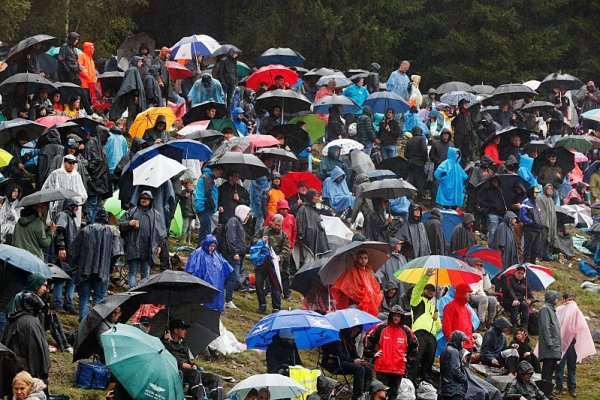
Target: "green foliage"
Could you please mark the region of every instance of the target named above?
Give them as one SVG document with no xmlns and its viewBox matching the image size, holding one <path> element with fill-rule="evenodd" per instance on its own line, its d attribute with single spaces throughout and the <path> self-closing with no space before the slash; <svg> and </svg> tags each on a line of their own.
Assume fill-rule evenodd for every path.
<svg viewBox="0 0 600 400">
<path fill-rule="evenodd" d="M 0 25 L 0 41 L 10 43 L 19 37 L 17 34 L 17 29 L 23 22 L 26 18 L 29 11 L 30 5 L 27 1 L 17 0 L 2 0 L 0 3 Z"/>
</svg>

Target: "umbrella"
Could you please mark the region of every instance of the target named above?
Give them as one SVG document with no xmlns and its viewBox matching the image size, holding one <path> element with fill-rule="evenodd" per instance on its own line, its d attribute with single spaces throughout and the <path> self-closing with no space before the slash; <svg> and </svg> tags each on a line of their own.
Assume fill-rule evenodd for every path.
<svg viewBox="0 0 600 400">
<path fill-rule="evenodd" d="M 312 106 L 312 111 L 315 113 L 325 114 L 329 114 L 330 107 L 337 106 L 341 107 L 340 114 L 354 114 L 362 110 L 362 107 L 356 103 L 351 98 L 341 95 L 334 95 L 330 96 L 325 96 L 315 101 Z"/>
<path fill-rule="evenodd" d="M 487 247 L 475 245 L 470 247 L 453 252 L 451 256 L 462 260 L 468 263 L 473 261 L 476 258 L 480 259 L 483 263 L 484 268 L 491 280 L 503 270 L 502 261 L 502 256 L 500 251 L 493 250 Z"/>
<path fill-rule="evenodd" d="M 557 140 L 554 145 L 556 149 L 558 147 L 563 147 L 567 149 L 573 149 L 579 152 L 585 153 L 593 147 L 592 143 L 583 136 L 570 135 L 568 136 L 564 136 Z"/>
<path fill-rule="evenodd" d="M 113 215 L 119 220 L 126 210 L 121 209 L 121 203 L 119 199 L 119 192 L 118 190 L 113 193 L 112 197 L 105 200 L 104 205 L 105 210 Z"/>
<path fill-rule="evenodd" d="M 217 137 L 221 137 L 224 135 L 220 132 L 215 130 L 205 130 L 203 127 L 191 125 L 188 125 L 183 128 L 177 132 L 177 135 L 186 139 L 194 140 L 199 139 L 204 139 Z"/>
<path fill-rule="evenodd" d="M 367 241 L 363 242 L 352 242 L 345 246 L 339 247 L 331 257 L 329 262 L 324 265 L 319 272 L 320 279 L 324 285 L 332 285 L 347 269 L 353 265 L 357 257 L 357 253 L 362 250 L 366 250 L 369 256 L 369 264 L 375 273 L 388 259 L 390 250 L 389 244 L 375 241 Z"/>
<path fill-rule="evenodd" d="M 600 160 L 597 160 L 592 163 L 584 172 L 583 181 L 584 182 L 589 184 L 590 182 L 591 177 L 600 167 Z"/>
<path fill-rule="evenodd" d="M 128 164 L 124 167 L 123 172 L 134 170 L 144 163 L 152 159 L 160 154 L 175 161 L 180 162 L 183 160 L 183 150 L 174 147 L 168 146 L 164 143 L 158 143 L 137 152 Z"/>
<path fill-rule="evenodd" d="M 472 88 L 473 89 L 475 93 L 480 94 L 491 95 L 495 89 L 493 86 L 481 84 L 482 85 L 473 85 Z"/>
<path fill-rule="evenodd" d="M 230 118 L 220 119 L 215 119 L 217 118 L 210 120 L 208 124 L 206 129 L 210 129 L 215 130 L 222 132 L 226 128 L 231 128 L 237 135 L 237 130 L 233 122 Z"/>
<path fill-rule="evenodd" d="M 327 85 L 330 81 L 334 81 L 336 87 L 341 88 L 346 87 L 352 85 L 353 82 L 348 78 L 347 77 L 334 74 L 333 75 L 329 75 L 321 77 L 316 83 L 317 86 L 323 86 Z"/>
<path fill-rule="evenodd" d="M 50 128 L 54 126 L 59 124 L 64 123 L 70 120 L 70 118 L 66 116 L 58 115 L 51 115 L 53 116 L 48 116 L 39 118 L 35 121 L 38 125 L 42 125 L 46 128 Z"/>
<path fill-rule="evenodd" d="M 265 82 L 268 86 L 275 85 L 275 77 L 282 76 L 285 82 L 290 86 L 292 86 L 296 84 L 298 80 L 298 76 L 296 72 L 285 66 L 277 64 L 278 65 L 268 65 L 260 68 L 249 76 L 246 81 L 246 87 L 256 91 L 261 83 Z"/>
<path fill-rule="evenodd" d="M 380 324 L 382 321 L 368 313 L 355 308 L 349 308 L 347 309 L 339 310 L 325 315 L 325 318 L 336 328 L 340 330 L 354 327 L 362 325 L 363 329 L 361 330 L 365 331 L 376 325 Z"/>
<path fill-rule="evenodd" d="M 133 184 L 138 185 L 149 186 L 157 188 L 165 182 L 175 176 L 187 169 L 184 165 L 160 154 L 145 162 L 137 168 L 133 170 Z"/>
<path fill-rule="evenodd" d="M 594 120 L 592 121 L 600 122 L 600 109 L 594 109 L 585 112 L 581 114 L 581 117 L 585 119 Z"/>
<path fill-rule="evenodd" d="M 309 172 L 288 172 L 282 176 L 281 181 L 280 190 L 285 194 L 286 198 L 290 198 L 298 193 L 298 184 L 301 182 L 305 183 L 308 188 L 317 190 L 320 194 L 322 190 L 322 182 L 313 174 Z"/>
<path fill-rule="evenodd" d="M 480 281 L 482 277 L 481 273 L 476 269 L 470 266 L 463 261 L 449 256 L 432 255 L 416 258 L 401 267 L 394 275 L 399 280 L 409 283 L 416 284 L 426 272 L 430 268 L 436 269 L 435 274 L 431 276 L 427 282 L 436 285 L 455 286 L 461 283 L 471 284 Z"/>
<path fill-rule="evenodd" d="M 16 138 L 18 132 L 25 131 L 25 140 L 30 141 L 39 138 L 45 129 L 45 126 L 35 122 L 19 118 L 1 122 L 0 123 L 0 146 L 2 146 L 11 140 Z"/>
<path fill-rule="evenodd" d="M 13 157 L 14 156 L 3 149 L 0 149 L 0 168 L 7 166 L 10 162 Z"/>
<path fill-rule="evenodd" d="M 19 202 L 19 207 L 24 207 L 36 204 L 46 203 L 78 197 L 81 195 L 69 189 L 57 188 L 59 189 L 42 189 L 29 195 L 22 198 Z"/>
<path fill-rule="evenodd" d="M 239 146 L 242 152 L 250 147 L 250 141 L 248 137 L 234 137 L 229 140 L 223 142 L 213 153 L 213 159 L 216 159 L 231 151 L 234 146 Z"/>
<path fill-rule="evenodd" d="M 537 80 L 530 80 L 523 83 L 524 85 L 535 91 L 539 86 L 541 82 Z"/>
<path fill-rule="evenodd" d="M 248 136 L 250 148 L 255 149 L 253 148 L 264 147 L 279 146 L 279 142 L 277 139 L 270 135 L 256 134 Z"/>
<path fill-rule="evenodd" d="M 319 139 L 325 135 L 326 123 L 320 118 L 313 114 L 307 114 L 309 115 L 300 116 L 292 118 L 289 122 L 291 124 L 295 124 L 298 122 L 302 122 L 306 123 L 306 130 L 308 131 L 309 137 L 312 143 L 314 143 Z"/>
<path fill-rule="evenodd" d="M 39 273 L 43 275 L 47 278 L 51 278 L 52 274 L 47 264 L 27 251 L 23 249 L 4 244 L 0 244 L 0 260 L 1 260 L 17 268 L 30 273 Z"/>
<path fill-rule="evenodd" d="M 567 224 L 572 224 L 575 222 L 575 218 L 569 215 L 568 211 L 560 209 L 556 208 L 557 225 L 560 226 Z"/>
<path fill-rule="evenodd" d="M 403 178 L 407 178 L 408 174 L 409 162 L 404 158 L 400 156 L 384 160 L 377 165 L 377 169 L 385 169 L 390 170 L 395 173 L 398 177 Z"/>
<path fill-rule="evenodd" d="M 292 153 L 283 149 L 279 148 L 261 148 L 254 152 L 257 155 L 268 155 L 272 156 L 275 160 L 284 161 L 290 161 L 288 162 L 298 161 L 297 157 Z M 255 134 L 251 136 L 256 136 Z"/>
<path fill-rule="evenodd" d="M 239 61 L 237 61 L 237 67 L 238 77 L 241 79 L 245 78 L 251 74 L 252 70 L 246 63 Z"/>
<path fill-rule="evenodd" d="M 0 85 L 0 93 L 5 94 L 10 93 L 15 91 L 17 86 L 21 84 L 25 84 L 27 94 L 33 94 L 38 92 L 42 88 L 46 89 L 50 93 L 55 90 L 55 86 L 50 81 L 38 74 L 28 73 L 18 73 L 4 80 Z"/>
<path fill-rule="evenodd" d="M 357 69 L 349 69 L 344 72 L 345 76 L 351 79 L 353 79 L 353 77 L 360 77 L 364 78 L 368 76 L 370 73 L 369 71 L 362 69 Z"/>
<path fill-rule="evenodd" d="M 577 78 L 573 76 L 568 74 L 564 74 L 559 72 L 560 73 L 553 73 L 548 75 L 544 79 L 540 84 L 538 88 L 541 89 L 551 90 L 555 88 L 559 88 L 567 90 L 573 90 L 580 89 L 584 84 Z"/>
<path fill-rule="evenodd" d="M 272 400 L 283 399 L 292 399 L 299 398 L 308 391 L 299 383 L 289 377 L 278 374 L 257 374 L 245 379 L 233 387 L 227 394 L 229 398 L 245 399 L 250 390 L 260 388 L 268 388 L 269 394 L 269 398 Z"/>
<path fill-rule="evenodd" d="M 442 230 L 446 242 L 451 242 L 452 233 L 455 227 L 463 222 L 463 217 L 456 210 L 452 210 L 440 209 L 442 216 L 441 220 Z M 422 223 L 426 222 L 430 216 L 430 211 L 427 211 L 422 214 Z"/>
<path fill-rule="evenodd" d="M 582 137 L 589 141 L 595 149 L 599 149 L 600 147 L 600 139 L 595 136 L 591 134 L 589 135 L 582 135 Z"/>
<path fill-rule="evenodd" d="M 101 339 L 105 352 L 106 364 L 110 371 L 119 381 L 133 399 L 184 399 L 182 382 L 175 357 L 166 350 L 160 339 L 150 336 L 133 326 L 118 324 L 114 328 L 102 334 Z"/>
<path fill-rule="evenodd" d="M 307 149 L 310 145 L 309 133 L 302 129 L 296 124 L 277 124 L 267 133 L 276 138 L 283 135 L 285 145 L 289 147 L 292 152 L 298 155 Z"/>
<path fill-rule="evenodd" d="M 324 257 L 312 262 L 307 262 L 297 271 L 292 280 L 291 288 L 306 296 L 312 287 L 316 284 L 320 284 L 320 279 L 318 274 L 319 270 L 331 259 L 328 257 Z"/>
<path fill-rule="evenodd" d="M 395 173 L 389 170 L 374 170 L 366 173 L 367 176 L 371 182 L 389 179 L 397 179 L 397 177 Z"/>
<path fill-rule="evenodd" d="M 171 58 L 177 60 L 184 59 L 191 60 L 195 58 L 195 55 L 209 56 L 220 47 L 220 44 L 213 38 L 207 35 L 193 35 L 180 39 L 171 49 Z"/>
<path fill-rule="evenodd" d="M 464 91 L 452 91 L 446 93 L 442 95 L 440 99 L 441 101 L 450 105 L 457 105 L 461 100 L 465 100 L 469 103 L 473 103 L 476 102 L 476 96 L 470 92 Z"/>
<path fill-rule="evenodd" d="M 211 342 L 219 336 L 219 328 L 220 314 L 217 310 L 208 309 L 198 304 L 185 304 L 160 310 L 151 320 L 151 328 L 150 335 L 161 338 L 168 326 L 169 320 L 176 319 L 180 319 L 191 325 L 186 335 L 185 341 L 194 356 L 202 353 Z"/>
<path fill-rule="evenodd" d="M 173 148 L 178 149 L 182 151 L 182 159 L 195 159 L 205 161 L 209 160 L 213 154 L 209 147 L 202 143 L 193 140 L 187 139 L 181 139 L 177 140 L 174 140 L 166 143 L 157 150 L 161 153 L 163 148 Z"/>
<path fill-rule="evenodd" d="M 256 179 L 259 177 L 264 176 L 269 174 L 269 170 L 259 158 L 251 154 L 247 154 L 236 152 L 230 152 L 221 156 L 213 162 L 208 163 L 214 165 L 220 165 L 227 169 L 233 170 L 237 171 L 242 179 Z"/>
<path fill-rule="evenodd" d="M 532 112 L 536 110 L 540 112 L 544 112 L 549 111 L 555 108 L 555 105 L 550 102 L 544 101 L 533 101 L 533 102 L 525 104 L 521 109 L 521 111 L 526 112 Z"/>
<path fill-rule="evenodd" d="M 362 150 L 365 146 L 360 143 L 351 139 L 337 139 L 328 143 L 322 150 L 322 155 L 326 156 L 330 147 L 334 146 L 338 146 L 341 148 L 340 153 L 342 155 L 349 154 L 353 150 L 357 149 L 358 150 Z"/>
<path fill-rule="evenodd" d="M 409 110 L 409 105 L 403 98 L 396 94 L 392 92 L 374 92 L 367 97 L 364 102 L 362 106 L 369 106 L 374 113 L 379 113 L 384 114 L 386 110 L 391 108 L 397 114 L 404 113 Z"/>
<path fill-rule="evenodd" d="M 283 112 L 291 114 L 310 110 L 311 102 L 303 95 L 292 90 L 276 89 L 277 90 L 268 91 L 260 95 L 256 100 L 255 108 L 270 111 L 274 109 L 274 107 L 280 107 Z"/>
<path fill-rule="evenodd" d="M 357 174 L 366 173 L 370 172 L 375 170 L 375 166 L 370 156 L 360 150 L 357 149 L 350 152 L 350 159 L 352 168 Z"/>
<path fill-rule="evenodd" d="M 576 163 L 580 163 L 587 162 L 589 161 L 588 157 L 583 154 L 584 153 L 578 152 L 573 152 L 574 154 L 574 160 Z"/>
<path fill-rule="evenodd" d="M 441 85 L 436 89 L 436 93 L 439 95 L 455 91 L 463 91 L 473 93 L 475 92 L 474 88 L 468 84 L 463 82 L 457 81 L 453 81 L 451 82 L 447 82 Z"/>
<path fill-rule="evenodd" d="M 558 147 L 556 148 L 550 148 L 545 150 L 539 154 L 535 159 L 531 170 L 532 174 L 537 175 L 540 168 L 548 164 L 547 159 L 549 155 L 554 154 L 557 158 L 556 165 L 562 169 L 563 174 L 569 173 L 574 167 L 574 155 L 564 147 Z"/>
<path fill-rule="evenodd" d="M 509 83 L 511 84 L 504 84 L 497 87 L 492 94 L 492 95 L 488 100 L 489 102 L 494 101 L 502 101 L 515 100 L 522 99 L 528 97 L 532 97 L 537 94 L 535 91 L 528 87 L 522 84 Z"/>
<path fill-rule="evenodd" d="M 535 151 L 538 154 L 551 147 L 544 141 L 542 140 L 534 140 L 532 141 L 531 141 L 525 145 L 525 149 L 526 153 L 530 153 Z"/>
<path fill-rule="evenodd" d="M 258 65 L 263 66 L 273 64 L 280 64 L 286 66 L 297 66 L 305 64 L 305 59 L 302 55 L 290 48 L 270 48 L 262 53 L 257 59 Z"/>
<path fill-rule="evenodd" d="M 134 35 L 129 36 L 122 42 L 117 50 L 117 54 L 118 58 L 125 58 L 129 60 L 135 55 L 139 54 L 139 50 L 142 44 L 148 45 L 149 50 L 149 55 L 153 57 L 155 50 L 155 41 L 146 33 L 142 32 Z"/>
<path fill-rule="evenodd" d="M 54 85 L 56 89 L 60 92 L 62 97 L 66 99 L 70 99 L 74 97 L 82 97 L 86 95 L 84 89 L 79 85 L 69 82 L 55 82 Z"/>
<path fill-rule="evenodd" d="M 193 76 L 193 72 L 188 69 L 184 66 L 174 61 L 166 61 L 165 64 L 169 73 L 170 79 L 172 80 L 185 79 Z"/>
<path fill-rule="evenodd" d="M 207 112 L 212 108 L 216 109 L 216 113 L 214 118 L 220 119 L 224 118 L 227 114 L 227 107 L 225 104 L 212 101 L 207 101 L 196 105 L 186 112 L 182 119 L 183 123 L 186 125 L 196 121 L 209 119 Z"/>
<path fill-rule="evenodd" d="M 104 72 L 98 76 L 98 81 L 103 89 L 109 88 L 113 94 L 117 93 L 122 83 L 124 75 L 124 72 L 118 71 L 112 71 L 108 72 Z"/>
<path fill-rule="evenodd" d="M 56 280 L 72 280 L 72 278 L 64 271 L 59 267 L 55 265 L 51 264 L 49 264 L 49 268 L 51 273 L 51 280 L 55 281 Z"/>
<path fill-rule="evenodd" d="M 147 129 L 153 128 L 159 116 L 164 116 L 166 120 L 166 132 L 170 131 L 172 125 L 175 121 L 176 117 L 171 108 L 167 107 L 151 107 L 137 115 L 133 123 L 130 127 L 128 131 L 131 137 L 142 137 Z"/>
<path fill-rule="evenodd" d="M 39 43 L 44 44 L 44 47 L 48 48 L 50 45 L 58 43 L 58 39 L 52 36 L 43 34 L 39 34 L 27 38 L 20 41 L 14 46 L 10 49 L 4 61 L 7 62 L 15 57 L 19 53 L 29 48 L 34 45 Z"/>
<path fill-rule="evenodd" d="M 93 307 L 85 318 L 80 322 L 76 338 L 75 349 L 73 356 L 73 361 L 90 357 L 95 354 L 101 354 L 102 349 L 98 340 L 96 331 L 100 325 L 117 307 L 121 307 L 121 315 L 117 322 L 126 323 L 142 304 L 140 295 L 145 294 L 138 292 L 126 292 L 108 296 Z"/>
<path fill-rule="evenodd" d="M 408 182 L 401 179 L 386 179 L 379 181 L 364 183 L 361 195 L 364 198 L 374 199 L 375 198 L 391 199 L 403 196 L 409 197 L 417 193 L 417 189 Z"/>
<path fill-rule="evenodd" d="M 574 225 L 578 226 L 582 225 L 589 229 L 594 223 L 591 214 L 591 210 L 588 206 L 576 205 L 564 205 L 562 206 L 557 206 L 556 209 L 561 211 L 565 213 L 574 218 Z"/>
<path fill-rule="evenodd" d="M 235 53 L 241 54 L 242 53 L 240 49 L 235 46 L 231 44 L 223 44 L 218 48 L 211 54 L 211 58 L 215 58 L 221 56 L 226 56 L 228 55 L 230 50 L 231 50 Z"/>
<path fill-rule="evenodd" d="M 517 185 L 521 185 L 527 189 L 531 185 L 520 176 L 521 175 L 515 174 L 497 174 L 487 179 L 479 184 L 476 188 L 477 197 L 481 196 L 484 190 L 490 187 L 492 178 L 496 178 L 499 180 L 504 203 L 507 210 L 511 210 L 513 202 L 514 196 L 513 188 Z"/>
<path fill-rule="evenodd" d="M 276 335 L 282 330 L 291 331 L 294 336 L 294 340 L 298 349 L 311 349 L 339 339 L 339 331 L 328 321 L 321 315 L 313 311 L 305 310 L 283 310 L 264 317 L 253 326 L 246 337 L 246 344 L 249 349 L 266 349 Z"/>
<path fill-rule="evenodd" d="M 522 264 L 516 264 L 508 268 L 500 274 L 500 276 L 507 275 L 513 275 L 517 267 L 522 266 L 526 267 L 526 274 L 527 282 L 529 286 L 532 290 L 545 290 L 549 285 L 555 281 L 555 279 L 552 270 L 548 267 L 546 267 L 529 263 Z"/>
<path fill-rule="evenodd" d="M 97 126 L 103 126 L 103 122 L 99 121 L 88 116 L 84 117 L 73 118 L 69 120 L 69 121 L 73 122 L 85 129 L 85 130 L 90 131 L 94 130 Z"/>
<path fill-rule="evenodd" d="M 327 237 L 330 247 L 336 249 L 340 247 L 344 246 L 350 243 L 355 233 L 345 225 L 339 217 L 323 215 L 321 217 L 321 225 L 326 233 Z"/>
<path fill-rule="evenodd" d="M 525 129 L 510 126 L 496 131 L 495 136 L 501 136 L 501 144 L 498 146 L 501 147 L 508 146 L 511 137 L 515 135 L 519 135 L 521 139 L 521 143 L 524 144 L 528 142 L 531 134 L 535 134 L 535 132 Z"/>
<path fill-rule="evenodd" d="M 341 71 L 333 69 L 327 68 L 315 68 L 305 73 L 302 77 L 303 80 L 314 84 L 323 76 L 334 75 L 345 76 Z"/>
<path fill-rule="evenodd" d="M 143 301 L 147 304 L 162 304 L 166 306 L 177 305 L 189 303 L 210 303 L 221 292 L 205 281 L 183 271 L 166 270 L 160 273 L 152 275 L 142 281 L 134 288 L 129 291 L 143 291 L 147 293 L 144 297 Z"/>
</svg>

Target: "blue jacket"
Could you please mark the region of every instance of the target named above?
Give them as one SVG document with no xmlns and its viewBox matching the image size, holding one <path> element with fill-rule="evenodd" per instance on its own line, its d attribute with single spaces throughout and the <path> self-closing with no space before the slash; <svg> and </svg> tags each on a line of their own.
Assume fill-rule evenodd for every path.
<svg viewBox="0 0 600 400">
<path fill-rule="evenodd" d="M 111 129 L 109 132 L 109 136 L 107 142 L 104 146 L 108 163 L 110 173 L 112 174 L 122 157 L 127 153 L 128 149 L 127 145 L 127 141 L 121 132 L 116 130 Z"/>
<path fill-rule="evenodd" d="M 195 194 L 195 209 L 197 213 L 209 213 L 211 214 L 217 211 L 218 199 L 218 189 L 214 181 L 215 175 L 210 167 L 206 167 L 202 169 L 203 175 L 197 182 Z"/>
<path fill-rule="evenodd" d="M 329 199 L 330 204 L 336 213 L 340 213 L 347 208 L 353 208 L 355 199 L 349 190 L 345 179 L 343 179 L 338 183 L 335 182 L 336 179 L 346 176 L 344 172 L 341 168 L 336 166 L 331 172 L 329 177 L 323 182 L 323 197 Z"/>
<path fill-rule="evenodd" d="M 192 107 L 207 101 L 211 101 L 219 103 L 225 103 L 224 98 L 224 93 L 220 82 L 217 80 L 211 77 L 212 81 L 210 85 L 206 89 L 202 84 L 202 79 L 198 79 L 194 84 L 192 88 L 188 94 L 188 97 L 191 99 Z"/>
<path fill-rule="evenodd" d="M 357 104 L 361 106 L 369 95 L 368 91 L 365 87 L 361 87 L 355 84 L 354 84 L 343 90 L 342 94 L 354 100 Z M 360 115 L 360 111 L 356 113 Z"/>
<path fill-rule="evenodd" d="M 410 81 L 408 76 L 404 73 L 400 72 L 399 70 L 394 70 L 390 75 L 386 84 L 386 90 L 389 92 L 393 92 L 403 98 L 409 88 Z"/>
<path fill-rule="evenodd" d="M 428 126 L 424 123 L 422 121 L 418 113 L 412 113 L 408 112 L 410 113 L 406 113 L 405 119 L 405 123 L 403 128 L 404 132 L 411 132 L 413 127 L 417 126 L 421 128 L 423 132 L 422 133 L 423 136 L 428 137 L 430 132 Z"/>
<path fill-rule="evenodd" d="M 461 159 L 459 149 L 449 146 L 446 160 L 441 163 L 434 173 L 435 178 L 439 180 L 439 186 L 436 198 L 436 202 L 443 206 L 462 206 L 464 203 L 464 182 L 468 177 L 460 165 Z M 457 158 L 457 153 L 460 156 Z"/>
<path fill-rule="evenodd" d="M 237 107 L 233 109 L 232 113 L 232 117 L 233 123 L 236 129 L 241 136 L 247 136 L 248 134 L 248 129 L 246 124 L 243 120 L 239 120 L 237 117 L 241 114 L 243 115 L 244 113 L 243 109 L 238 107 Z"/>
<path fill-rule="evenodd" d="M 253 216 L 266 218 L 267 216 L 266 204 L 263 204 L 264 200 L 263 196 L 264 192 L 270 189 L 270 182 L 268 176 L 263 176 L 251 181 L 249 190 L 250 198 L 250 206 Z"/>
<path fill-rule="evenodd" d="M 525 154 L 522 154 L 519 159 L 519 165 L 518 174 L 531 186 L 535 186 L 542 190 L 541 185 L 537 181 L 536 177 L 531 172 L 534 160 L 533 158 Z"/>
</svg>

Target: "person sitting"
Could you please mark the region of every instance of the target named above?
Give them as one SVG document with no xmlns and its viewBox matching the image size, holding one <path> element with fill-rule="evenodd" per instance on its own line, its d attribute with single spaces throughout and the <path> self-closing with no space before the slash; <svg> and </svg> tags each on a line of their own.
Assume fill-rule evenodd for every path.
<svg viewBox="0 0 600 400">
<path fill-rule="evenodd" d="M 496 367 L 504 366 L 508 372 L 509 376 L 515 376 L 519 357 L 517 349 L 513 346 L 508 348 L 505 333 L 508 333 L 513 325 L 506 319 L 502 317 L 495 321 L 493 326 L 485 333 L 481 349 L 482 363 L 485 365 Z"/>
<path fill-rule="evenodd" d="M 27 371 L 21 371 L 12 379 L 12 387 L 13 399 L 18 400 L 46 400 L 47 398 L 44 392 L 47 386 L 41 379 L 32 377 Z"/>
<path fill-rule="evenodd" d="M 578 182 L 569 192 L 567 196 L 564 200 L 564 205 L 589 205 L 587 198 L 587 192 L 589 185 L 584 182 Z"/>
<path fill-rule="evenodd" d="M 354 206 L 355 198 L 351 193 L 348 187 L 345 179 L 346 175 L 344 171 L 339 167 L 335 166 L 331 172 L 329 177 L 323 182 L 323 190 L 322 194 L 324 199 L 328 199 L 330 205 L 337 214 L 343 214 L 347 209 L 350 213 L 353 206 Z"/>
<path fill-rule="evenodd" d="M 451 253 L 455 251 L 463 249 L 468 248 L 476 244 L 474 233 L 475 219 L 473 215 L 469 213 L 465 213 L 462 224 L 457 225 L 453 230 L 451 236 L 449 252 Z"/>
<path fill-rule="evenodd" d="M 487 295 L 486 291 L 490 289 L 492 285 L 489 277 L 483 266 L 483 262 L 480 258 L 475 258 L 472 263 L 475 268 L 482 274 L 482 280 L 474 283 L 470 284 L 473 293 L 471 296 L 470 305 L 476 309 L 478 314 L 479 319 L 482 325 L 489 329 L 496 315 L 497 307 L 497 302 L 496 297 Z"/>
<path fill-rule="evenodd" d="M 510 312 L 511 317 L 510 318 L 512 325 L 518 325 L 520 315 L 520 326 L 524 327 L 528 326 L 529 316 L 529 306 L 533 298 L 533 297 L 525 276 L 526 268 L 521 265 L 516 268 L 514 275 L 508 277 L 502 290 L 503 300 L 503 307 Z"/>
<path fill-rule="evenodd" d="M 370 386 L 370 399 L 373 400 L 385 400 L 389 397 L 387 397 L 387 393 L 389 389 L 389 387 L 383 384 L 381 381 L 377 380 L 373 380 Z"/>
<path fill-rule="evenodd" d="M 272 343 L 268 345 L 266 352 L 267 373 L 274 373 L 289 376 L 289 366 L 302 365 L 302 362 L 294 339 L 295 339 L 294 333 L 289 329 L 281 329 L 278 334 L 273 337 Z"/>
<path fill-rule="evenodd" d="M 528 330 L 525 328 L 517 328 L 514 333 L 510 346 L 516 348 L 519 354 L 519 361 L 526 361 L 530 363 L 533 367 L 535 372 L 540 373 L 541 371 L 541 367 L 536 355 L 534 354 L 528 334 Z"/>
<path fill-rule="evenodd" d="M 531 379 L 534 373 L 534 369 L 532 365 L 526 361 L 522 361 L 518 364 L 517 371 L 517 377 L 513 381 L 509 383 L 504 396 L 504 400 L 549 400 Z"/>
</svg>

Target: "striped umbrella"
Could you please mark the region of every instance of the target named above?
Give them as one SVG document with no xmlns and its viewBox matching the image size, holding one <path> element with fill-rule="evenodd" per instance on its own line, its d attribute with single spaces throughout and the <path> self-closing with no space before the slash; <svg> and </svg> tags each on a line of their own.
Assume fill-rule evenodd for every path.
<svg viewBox="0 0 600 400">
<path fill-rule="evenodd" d="M 471 267 L 463 261 L 453 257 L 447 256 L 432 255 L 417 258 L 411 261 L 398 270 L 394 275 L 397 279 L 409 283 L 416 284 L 426 272 L 428 268 L 436 269 L 435 274 L 431 276 L 428 282 L 435 285 L 455 286 L 461 283 L 471 284 L 480 281 L 482 277 L 481 273 L 476 269 Z"/>
<path fill-rule="evenodd" d="M 171 58 L 176 60 L 183 59 L 193 59 L 195 55 L 199 54 L 205 56 L 209 56 L 220 47 L 220 44 L 213 38 L 207 35 L 193 35 L 180 39 L 171 49 Z"/>
<path fill-rule="evenodd" d="M 483 263 L 483 267 L 491 279 L 498 275 L 502 270 L 502 260 L 500 252 L 480 245 L 475 245 L 468 248 L 458 250 L 452 253 L 451 256 L 466 262 L 471 262 L 479 258 Z"/>
<path fill-rule="evenodd" d="M 515 264 L 508 268 L 499 275 L 513 275 L 517 267 L 522 266 L 526 267 L 526 274 L 527 282 L 531 290 L 544 290 L 551 284 L 555 281 L 555 279 L 552 271 L 550 268 L 539 265 L 528 263 L 522 264 Z"/>
</svg>

